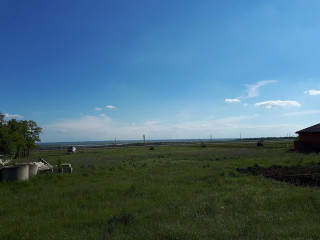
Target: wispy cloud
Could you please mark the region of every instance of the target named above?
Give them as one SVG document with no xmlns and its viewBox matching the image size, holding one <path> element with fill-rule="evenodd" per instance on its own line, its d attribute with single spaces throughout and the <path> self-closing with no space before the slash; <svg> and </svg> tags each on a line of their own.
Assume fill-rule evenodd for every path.
<svg viewBox="0 0 320 240">
<path fill-rule="evenodd" d="M 232 103 L 236 103 L 241 101 L 241 99 L 251 98 L 259 96 L 259 89 L 263 86 L 272 83 L 279 82 L 276 80 L 262 80 L 264 81 L 260 81 L 253 84 L 247 84 L 245 85 L 246 89 L 245 92 L 247 92 L 247 94 L 246 96 L 242 96 L 235 98 L 231 98 L 225 99 L 225 102 Z"/>
<path fill-rule="evenodd" d="M 291 112 L 282 114 L 281 116 L 292 116 L 307 115 L 316 114 L 320 114 L 320 110 L 316 109 L 314 110 L 308 110 L 296 112 Z"/>
<path fill-rule="evenodd" d="M 249 84 L 251 85 L 247 84 L 245 85 L 247 89 L 247 91 L 246 89 L 247 94 L 246 98 L 250 98 L 259 96 L 259 90 L 262 86 L 272 83 L 279 82 L 276 80 L 263 80 L 265 81 L 260 81 L 254 84 Z"/>
<path fill-rule="evenodd" d="M 106 107 L 105 105 L 105 109 L 116 109 L 117 107 L 111 105 L 107 105 Z"/>
<path fill-rule="evenodd" d="M 106 105 L 106 106 L 102 108 L 101 107 L 97 107 L 93 110 L 98 111 L 102 111 L 104 109 L 114 109 L 118 108 L 112 105 Z"/>
<path fill-rule="evenodd" d="M 20 119 L 25 118 L 21 115 L 17 114 L 10 114 L 6 113 L 4 114 L 5 118 L 12 119 Z"/>
<path fill-rule="evenodd" d="M 233 98 L 235 99 L 225 99 L 225 102 L 232 103 L 238 102 L 242 101 L 237 98 Z"/>
<path fill-rule="evenodd" d="M 286 100 L 288 101 L 277 100 L 273 100 L 271 101 L 267 101 L 256 103 L 255 102 L 255 106 L 261 106 L 266 108 L 281 107 L 279 108 L 295 107 L 299 107 L 302 105 L 296 101 L 292 101 Z"/>
<path fill-rule="evenodd" d="M 320 90 L 308 90 L 303 92 L 306 94 L 309 95 L 320 95 Z"/>
</svg>

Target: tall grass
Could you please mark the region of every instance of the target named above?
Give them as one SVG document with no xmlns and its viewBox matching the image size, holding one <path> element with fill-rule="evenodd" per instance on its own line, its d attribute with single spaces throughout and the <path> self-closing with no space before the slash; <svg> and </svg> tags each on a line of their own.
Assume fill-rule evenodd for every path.
<svg viewBox="0 0 320 240">
<path fill-rule="evenodd" d="M 54 165 L 59 158 L 64 162 L 71 162 L 75 173 L 67 174 L 37 175 L 26 182 L 1 182 L 0 187 L 0 239 L 148 239 L 319 239 L 320 207 L 319 188 L 299 187 L 258 177 L 241 175 L 234 169 L 256 165 L 260 166 L 317 164 L 320 160 L 317 154 L 303 154 L 288 152 L 285 143 L 265 143 L 266 147 L 258 149 L 251 143 L 207 144 L 207 148 L 202 148 L 198 145 L 156 147 L 153 152 L 144 147 L 97 149 L 70 154 L 60 151 L 36 155 L 20 161 L 34 161 L 41 156 Z"/>
</svg>

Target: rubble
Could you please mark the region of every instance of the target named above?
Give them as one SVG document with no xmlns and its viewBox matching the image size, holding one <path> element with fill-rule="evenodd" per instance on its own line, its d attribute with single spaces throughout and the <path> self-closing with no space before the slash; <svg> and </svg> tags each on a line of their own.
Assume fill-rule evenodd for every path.
<svg viewBox="0 0 320 240">
<path fill-rule="evenodd" d="M 0 170 L 0 180 L 3 181 L 17 181 L 28 180 L 29 178 L 38 174 L 44 174 L 56 172 L 67 173 L 72 173 L 73 169 L 72 168 L 71 163 L 67 163 L 61 164 L 61 167 L 57 168 L 55 168 L 49 163 L 42 158 L 41 159 L 40 157 L 39 162 L 23 163 L 16 163 L 12 165 L 8 166 L 1 165 L 3 166 Z M 1 163 L 0 164 L 3 163 L 0 159 Z"/>
</svg>

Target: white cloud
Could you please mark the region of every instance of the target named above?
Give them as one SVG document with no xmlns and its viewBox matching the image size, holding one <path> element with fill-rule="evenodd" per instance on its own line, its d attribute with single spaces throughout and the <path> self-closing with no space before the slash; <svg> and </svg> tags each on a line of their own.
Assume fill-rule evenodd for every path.
<svg viewBox="0 0 320 240">
<path fill-rule="evenodd" d="M 307 90 L 309 91 L 304 91 L 305 94 L 312 95 L 320 95 L 320 90 Z"/>
<path fill-rule="evenodd" d="M 241 101 L 237 98 L 233 99 L 225 99 L 225 102 L 232 103 L 239 102 Z"/>
<path fill-rule="evenodd" d="M 263 86 L 272 83 L 279 82 L 276 80 L 262 80 L 264 81 L 260 81 L 254 84 L 247 84 L 245 85 L 247 89 L 246 88 L 247 96 L 241 96 L 236 98 L 230 99 L 225 99 L 225 102 L 233 103 L 242 101 L 240 100 L 242 99 L 251 98 L 259 96 L 259 89 Z M 247 106 L 246 104 L 245 106 Z"/>
<path fill-rule="evenodd" d="M 254 84 L 250 85 L 249 84 L 245 85 L 247 88 L 246 93 L 247 91 L 247 98 L 257 97 L 259 94 L 259 88 L 265 85 L 272 83 L 279 82 L 276 80 L 263 80 L 265 81 L 260 81 Z"/>
<path fill-rule="evenodd" d="M 107 105 L 103 108 L 99 107 L 97 107 L 93 110 L 98 111 L 102 111 L 104 109 L 114 109 L 118 108 L 112 105 Z"/>
<path fill-rule="evenodd" d="M 105 109 L 116 109 L 116 107 L 111 105 L 107 105 L 106 107 L 105 105 Z"/>
<path fill-rule="evenodd" d="M 6 113 L 4 114 L 5 118 L 14 119 L 20 119 L 25 118 L 21 115 L 17 114 L 10 114 Z"/>
<path fill-rule="evenodd" d="M 142 139 L 142 135 L 145 134 L 147 138 L 169 138 L 174 136 L 176 132 L 171 132 L 171 130 L 174 125 L 168 124 L 168 125 L 156 120 L 148 121 L 138 124 L 126 124 L 119 122 L 113 120 L 104 114 L 100 114 L 99 116 L 92 116 L 86 115 L 76 119 L 64 119 L 50 125 L 43 126 L 43 130 L 42 139 L 44 142 L 49 141 L 86 141 L 109 140 L 116 138 L 119 139 Z"/>
<path fill-rule="evenodd" d="M 100 114 L 99 117 L 102 117 L 104 118 L 111 119 L 105 115 L 107 114 Z"/>
<path fill-rule="evenodd" d="M 87 140 L 85 141 L 94 140 L 101 140 L 110 138 L 114 137 L 113 132 L 116 127 L 111 119 L 104 114 L 100 114 L 99 116 L 94 116 L 84 115 L 79 118 L 75 119 L 63 119 L 57 122 L 47 126 L 43 126 L 43 134 L 46 139 L 53 139 L 49 141 L 76 141 Z"/>
<path fill-rule="evenodd" d="M 302 105 L 296 101 L 291 101 L 273 100 L 271 101 L 267 101 L 256 103 L 255 102 L 255 106 L 261 106 L 266 108 L 281 107 L 279 108 L 295 107 L 299 107 Z"/>
<path fill-rule="evenodd" d="M 145 121 L 144 123 L 126 124 L 112 120 L 104 114 L 100 114 L 99 116 L 91 116 L 85 115 L 75 119 L 64 119 L 50 125 L 44 126 L 43 127 L 42 141 L 79 141 L 110 140 L 115 138 L 120 139 L 142 139 L 142 135 L 145 134 L 148 139 L 192 138 L 198 138 L 198 136 L 207 136 L 208 132 L 212 132 L 216 125 L 222 125 L 227 122 L 231 123 L 237 120 L 237 116 L 233 119 L 226 119 L 219 121 L 215 120 L 209 121 L 199 121 L 195 122 L 189 121 L 181 121 L 174 123 L 170 123 L 157 120 L 153 120 Z M 238 120 L 242 119 L 244 117 L 240 117 Z"/>
<path fill-rule="evenodd" d="M 291 112 L 282 114 L 281 116 L 292 116 L 307 115 L 316 114 L 320 114 L 320 110 L 316 109 L 314 110 L 308 110 L 297 112 Z"/>
<path fill-rule="evenodd" d="M 196 139 L 200 139 L 209 138 L 211 134 L 215 138 L 228 138 L 239 137 L 240 131 L 243 137 L 276 136 L 281 136 L 281 134 L 292 133 L 301 128 L 292 125 L 274 124 L 267 125 L 263 124 L 259 124 L 261 116 L 257 114 L 251 115 L 244 115 L 227 117 L 223 118 L 194 121 L 182 120 L 183 121 L 172 122 L 157 120 L 148 120 L 142 123 L 128 123 L 118 122 L 113 120 L 104 114 L 97 116 L 91 116 L 85 115 L 75 119 L 64 119 L 50 125 L 43 126 L 43 133 L 41 137 L 42 141 L 87 141 L 112 140 L 115 138 L 123 140 L 129 139 L 131 140 L 142 139 L 143 133 L 149 139 L 185 139 L 189 138 Z"/>
</svg>

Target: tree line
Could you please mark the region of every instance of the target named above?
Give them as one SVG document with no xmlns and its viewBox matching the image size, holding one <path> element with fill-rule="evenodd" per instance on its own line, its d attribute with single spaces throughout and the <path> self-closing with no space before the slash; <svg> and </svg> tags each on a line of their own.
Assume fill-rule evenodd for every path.
<svg viewBox="0 0 320 240">
<path fill-rule="evenodd" d="M 21 120 L 11 119 L 8 121 L 5 120 L 5 115 L 0 112 L 0 154 L 13 158 L 17 158 L 23 156 L 28 156 L 32 150 L 36 148 L 36 142 L 40 142 L 40 133 L 42 132 L 42 128 L 38 126 L 36 122 L 34 121 Z"/>
</svg>

